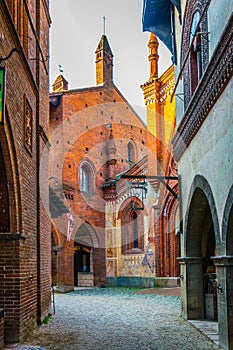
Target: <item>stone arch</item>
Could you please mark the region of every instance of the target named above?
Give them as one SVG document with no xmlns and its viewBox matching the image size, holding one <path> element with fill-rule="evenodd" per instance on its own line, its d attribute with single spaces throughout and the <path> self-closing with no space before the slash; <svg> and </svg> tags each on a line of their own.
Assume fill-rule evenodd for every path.
<svg viewBox="0 0 233 350">
<path fill-rule="evenodd" d="M 233 255 L 233 186 L 232 186 L 227 197 L 224 211 L 223 215 L 222 230 L 222 237 L 223 243 L 225 247 L 226 255 Z"/>
<path fill-rule="evenodd" d="M 76 231 L 74 238 L 74 241 L 76 241 L 81 244 L 96 248 L 100 247 L 99 246 L 99 241 L 95 230 L 90 223 L 86 222 L 83 222 Z"/>
<path fill-rule="evenodd" d="M 56 225 L 52 220 L 51 222 L 51 234 L 53 238 L 54 243 L 54 247 L 61 247 L 63 244 L 63 242 L 61 238 L 61 234 L 60 234 L 58 229 Z"/>
<path fill-rule="evenodd" d="M 99 240 L 96 232 L 92 226 L 87 222 L 83 222 L 76 231 L 74 239 L 74 286 L 90 286 L 97 285 L 101 284 L 105 275 L 105 260 L 104 249 L 99 248 Z"/>
<path fill-rule="evenodd" d="M 192 319 L 217 319 L 217 277 L 213 257 L 217 255 L 220 240 L 219 227 L 216 207 L 213 195 L 210 187 L 207 181 L 203 176 L 197 175 L 194 179 L 190 193 L 190 200 L 185 221 L 184 240 L 185 257 L 184 261 L 186 265 L 186 269 L 184 278 L 186 279 L 186 296 L 187 318 Z M 212 301 L 211 315 L 208 305 L 210 296 Z"/>
<path fill-rule="evenodd" d="M 205 209 L 209 208 L 211 217 L 213 222 L 213 228 L 215 236 L 216 248 L 219 249 L 220 245 L 220 232 L 218 219 L 216 206 L 212 191 L 209 184 L 205 178 L 200 175 L 196 175 L 192 184 L 190 192 L 188 208 L 186 215 L 185 222 L 185 234 L 184 241 L 185 255 L 190 256 L 201 256 L 201 248 L 200 244 L 202 236 L 201 230 L 197 230 L 198 227 L 203 218 L 204 213 Z M 195 231 L 195 241 L 193 235 L 191 238 L 191 233 Z M 205 207 L 208 206 L 208 208 Z"/>
</svg>

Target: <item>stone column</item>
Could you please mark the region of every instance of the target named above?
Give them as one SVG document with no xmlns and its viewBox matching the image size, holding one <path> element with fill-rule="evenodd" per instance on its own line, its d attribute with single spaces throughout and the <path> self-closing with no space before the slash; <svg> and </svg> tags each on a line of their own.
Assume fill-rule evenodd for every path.
<svg viewBox="0 0 233 350">
<path fill-rule="evenodd" d="M 219 335 L 219 345 L 224 349 L 233 350 L 233 256 L 217 256 L 212 258 L 217 269 L 218 291 L 218 313 Z"/>
<path fill-rule="evenodd" d="M 199 257 L 182 257 L 177 259 L 181 266 L 181 290 L 182 310 L 182 314 L 185 319 L 204 319 L 204 305 L 203 282 L 203 258 Z"/>
</svg>

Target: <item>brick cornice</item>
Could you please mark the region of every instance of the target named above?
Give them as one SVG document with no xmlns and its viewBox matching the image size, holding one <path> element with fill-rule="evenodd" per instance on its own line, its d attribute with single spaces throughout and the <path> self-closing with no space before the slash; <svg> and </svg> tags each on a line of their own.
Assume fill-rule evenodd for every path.
<svg viewBox="0 0 233 350">
<path fill-rule="evenodd" d="M 233 74 L 233 59 L 232 55 L 233 35 L 233 15 L 232 15 L 219 42 L 219 44 L 214 53 L 195 93 L 186 110 L 182 120 L 177 129 L 177 131 L 172 141 L 174 148 L 174 156 L 176 160 L 179 160 L 192 140 L 195 136 L 217 100 L 231 78 Z"/>
</svg>

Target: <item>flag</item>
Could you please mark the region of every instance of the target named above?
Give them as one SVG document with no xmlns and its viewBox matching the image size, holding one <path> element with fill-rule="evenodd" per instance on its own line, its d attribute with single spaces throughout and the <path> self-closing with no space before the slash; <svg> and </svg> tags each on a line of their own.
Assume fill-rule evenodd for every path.
<svg viewBox="0 0 233 350">
<path fill-rule="evenodd" d="M 71 239 L 73 229 L 74 225 L 74 221 L 71 213 L 70 211 L 65 215 L 67 215 L 68 221 L 67 237 L 67 241 L 70 241 Z"/>
<path fill-rule="evenodd" d="M 180 6 L 180 0 L 144 0 L 143 12 L 142 19 L 143 31 L 148 31 L 154 33 L 167 47 L 170 51 L 172 55 L 172 59 L 173 63 L 176 63 L 176 52 L 174 31 L 173 6 L 175 6 L 180 14 L 181 9 Z"/>
</svg>

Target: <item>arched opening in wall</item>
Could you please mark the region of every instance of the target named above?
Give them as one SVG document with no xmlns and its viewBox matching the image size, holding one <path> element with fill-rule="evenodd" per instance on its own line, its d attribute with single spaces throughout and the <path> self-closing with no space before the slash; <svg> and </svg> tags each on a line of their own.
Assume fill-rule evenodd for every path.
<svg viewBox="0 0 233 350">
<path fill-rule="evenodd" d="M 121 248 L 122 254 L 127 254 L 142 253 L 144 250 L 144 216 L 141 211 L 137 211 L 137 207 L 139 208 L 142 203 L 136 203 L 133 210 L 131 202 L 129 202 L 120 212 L 119 216 L 121 220 Z"/>
<path fill-rule="evenodd" d="M 187 301 L 187 311 L 189 319 L 200 319 L 217 320 L 217 278 L 216 269 L 212 257 L 216 256 L 216 242 L 213 219 L 209 202 L 204 192 L 199 188 L 197 188 L 194 193 L 190 204 L 187 221 L 186 237 L 187 273 L 186 271 Z"/>
<path fill-rule="evenodd" d="M 91 178 L 91 173 L 89 167 L 87 165 L 83 165 L 80 169 L 80 190 L 83 192 L 90 192 Z"/>
<path fill-rule="evenodd" d="M 94 278 L 93 273 L 94 272 L 95 252 L 94 247 L 98 247 L 98 243 L 95 231 L 94 230 L 91 225 L 86 222 L 80 226 L 75 235 L 74 242 L 74 286 L 93 286 L 94 282 Z"/>
<path fill-rule="evenodd" d="M 132 141 L 129 141 L 127 145 L 127 155 L 129 167 L 131 167 L 135 164 L 136 160 L 135 147 Z"/>
<path fill-rule="evenodd" d="M 79 183 L 79 188 L 81 192 L 90 194 L 95 192 L 95 172 L 93 164 L 86 159 L 83 159 L 80 164 L 79 167 L 79 173 L 78 177 Z"/>
<path fill-rule="evenodd" d="M 0 199 L 1 197 L 0 204 L 0 232 L 10 232 L 10 209 L 9 198 L 8 183 L 7 174 L 5 166 L 5 161 L 1 145 L 1 142 L 0 144 Z"/>
</svg>

